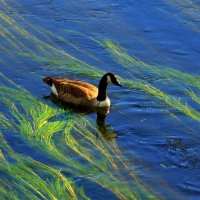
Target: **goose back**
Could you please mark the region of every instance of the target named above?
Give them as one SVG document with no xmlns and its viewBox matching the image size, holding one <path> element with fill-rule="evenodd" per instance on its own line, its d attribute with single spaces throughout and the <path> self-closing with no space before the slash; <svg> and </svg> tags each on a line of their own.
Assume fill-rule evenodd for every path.
<svg viewBox="0 0 200 200">
<path fill-rule="evenodd" d="M 57 97 L 59 99 L 67 103 L 78 105 L 91 106 L 93 101 L 97 97 L 98 93 L 98 88 L 88 83 L 80 81 L 65 79 L 59 78 L 48 77 L 44 78 L 44 82 L 45 82 L 51 86 L 52 90 L 52 91 Z"/>
</svg>

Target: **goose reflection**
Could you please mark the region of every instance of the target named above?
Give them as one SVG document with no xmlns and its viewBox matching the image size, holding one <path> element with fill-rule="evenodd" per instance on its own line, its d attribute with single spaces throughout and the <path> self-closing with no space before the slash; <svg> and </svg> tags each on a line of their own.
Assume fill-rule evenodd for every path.
<svg viewBox="0 0 200 200">
<path fill-rule="evenodd" d="M 105 120 L 110 111 L 110 108 L 100 108 L 96 111 L 97 117 L 97 119 L 96 120 L 98 132 L 102 135 L 104 139 L 109 140 L 111 140 L 116 137 L 116 134 L 112 127 L 108 124 L 106 124 Z"/>
<path fill-rule="evenodd" d="M 44 98 L 50 100 L 59 107 L 66 110 L 69 110 L 75 113 L 80 113 L 86 115 L 96 112 L 96 117 L 97 131 L 98 129 L 97 136 L 98 139 L 100 133 L 104 139 L 107 140 L 111 140 L 116 137 L 116 134 L 114 130 L 110 125 L 105 122 L 106 117 L 108 116 L 110 111 L 110 107 L 100 108 L 88 108 L 79 106 L 75 106 L 71 104 L 66 104 L 65 102 L 59 101 L 52 93 L 48 96 L 44 96 Z"/>
</svg>

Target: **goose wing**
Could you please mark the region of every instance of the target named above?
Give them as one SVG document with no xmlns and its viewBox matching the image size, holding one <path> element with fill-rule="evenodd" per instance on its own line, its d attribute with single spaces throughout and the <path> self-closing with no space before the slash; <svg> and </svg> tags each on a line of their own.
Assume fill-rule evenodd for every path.
<svg viewBox="0 0 200 200">
<path fill-rule="evenodd" d="M 98 88 L 91 84 L 81 81 L 68 80 L 67 82 L 70 84 L 77 85 L 77 86 L 81 86 L 86 89 L 87 89 L 92 92 L 97 93 L 98 93 Z"/>
<path fill-rule="evenodd" d="M 53 84 L 58 94 L 58 98 L 64 101 L 69 103 L 80 104 L 84 102 L 87 102 L 92 99 L 96 97 L 97 97 L 98 93 L 98 88 L 97 88 L 94 86 L 85 82 L 79 81 L 75 81 L 67 79 L 57 79 L 53 78 L 52 81 L 52 86 Z"/>
</svg>

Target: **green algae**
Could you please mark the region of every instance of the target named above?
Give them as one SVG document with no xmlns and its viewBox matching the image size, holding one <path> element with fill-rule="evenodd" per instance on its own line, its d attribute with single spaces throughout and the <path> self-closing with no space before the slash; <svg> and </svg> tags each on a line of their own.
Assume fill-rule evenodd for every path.
<svg viewBox="0 0 200 200">
<path fill-rule="evenodd" d="M 200 96 L 198 96 L 195 92 L 191 90 L 187 90 L 186 92 L 194 101 L 200 105 Z"/>
<path fill-rule="evenodd" d="M 130 56 L 126 50 L 119 45 L 119 44 L 108 39 L 105 39 L 102 43 L 102 45 L 106 47 L 111 53 L 113 57 L 118 63 L 131 70 L 138 79 L 148 82 L 151 78 L 152 77 L 158 78 L 160 79 L 169 80 L 170 85 L 172 80 L 173 84 L 178 85 L 178 84 L 184 87 L 189 86 L 191 86 L 195 88 L 200 88 L 200 83 L 196 76 L 193 76 L 188 74 L 171 68 L 167 68 L 163 66 L 153 66 L 145 63 L 133 56 Z"/>
<path fill-rule="evenodd" d="M 142 182 L 138 179 L 136 175 L 129 174 L 132 181 L 127 181 L 123 175 L 124 171 L 128 171 L 128 167 L 120 157 L 120 151 L 114 141 L 108 143 L 105 139 L 102 138 L 97 128 L 92 121 L 88 120 L 83 114 L 73 116 L 70 112 L 48 106 L 33 96 L 25 90 L 15 86 L 15 84 L 10 81 L 11 87 L 1 86 L 0 90 L 1 102 L 10 114 L 9 122 L 7 127 L 13 130 L 17 134 L 19 134 L 26 139 L 29 144 L 50 158 L 62 163 L 61 171 L 69 173 L 89 180 L 113 192 L 118 197 L 121 199 L 141 199 L 145 197 L 156 199 L 156 197 L 149 193 L 147 188 L 143 186 Z M 42 197 L 44 196 L 39 188 L 39 185 L 35 185 L 35 190 L 30 188 L 36 193 Z M 42 185 L 43 190 L 50 196 L 51 195 L 45 187 L 45 185 Z M 0 123 L 4 123 L 5 119 L 5 116 L 0 118 L 1 119 Z M 54 185 L 50 186 L 55 189 L 61 187 L 59 183 L 58 187 Z M 56 174 L 56 172 L 51 166 L 49 170 Z M 23 192 L 23 187 L 32 187 L 31 185 L 24 185 L 21 189 Z M 43 167 L 49 167 L 44 164 L 39 164 Z M 96 135 L 99 134 L 99 138 L 97 142 Z M 24 180 L 28 174 L 25 174 L 23 178 Z M 53 199 L 53 195 L 49 198 Z"/>
<path fill-rule="evenodd" d="M 200 116 L 199 112 L 194 109 L 189 105 L 185 102 L 178 98 L 171 95 L 148 83 L 152 76 L 161 80 L 163 79 L 170 85 L 175 85 L 183 91 L 186 89 L 193 88 L 197 91 L 199 90 L 199 80 L 197 77 L 184 73 L 177 70 L 171 69 L 164 67 L 157 67 L 149 65 L 131 56 L 123 49 L 117 44 L 112 42 L 111 40 L 104 40 L 102 44 L 108 48 L 111 52 L 114 58 L 117 62 L 130 70 L 135 76 L 136 80 L 124 79 L 121 78 L 121 81 L 127 86 L 134 88 L 141 89 L 145 92 L 156 97 L 161 100 L 166 104 L 178 110 L 184 114 L 198 121 L 200 120 Z M 66 59 L 61 59 L 57 57 L 53 58 L 52 56 L 50 57 L 39 56 L 35 54 L 21 53 L 25 56 L 38 61 L 43 62 L 55 68 L 55 66 L 59 67 L 60 66 L 67 69 L 95 78 L 99 78 L 106 72 L 93 66 L 91 66 L 70 56 Z M 69 55 L 66 54 L 65 57 Z"/>
<path fill-rule="evenodd" d="M 148 83 L 149 78 L 147 76 L 155 77 L 162 79 L 169 80 L 168 82 L 169 84 L 178 85 L 183 90 L 190 88 L 195 88 L 198 92 L 199 88 L 199 81 L 197 78 L 185 73 L 173 69 L 163 68 L 159 69 L 158 67 L 151 66 L 144 63 L 130 56 L 123 50 L 118 46 L 110 41 L 104 41 L 109 48 L 112 52 L 119 63 L 133 72 L 136 78 L 136 80 L 125 79 L 121 78 L 121 81 L 123 84 L 132 88 L 140 89 L 149 94 L 161 100 L 166 104 L 178 110 L 184 114 L 198 121 L 200 120 L 200 113 L 187 104 L 187 102 L 181 101 L 181 99 L 173 96 L 167 93 Z M 45 57 L 34 55 L 22 54 L 30 58 L 35 59 L 38 61 L 47 63 L 53 67 L 57 66 L 61 66 L 70 70 L 75 71 L 94 78 L 100 78 L 102 74 L 107 73 L 102 70 L 96 70 L 99 69 L 89 65 L 75 59 L 69 60 L 68 61 Z M 144 75 L 144 69 L 146 75 Z"/>
<path fill-rule="evenodd" d="M 110 51 L 115 60 L 120 64 L 134 73 L 135 80 L 125 79 L 121 80 L 123 84 L 132 88 L 140 89 L 149 94 L 161 100 L 166 104 L 181 112 L 187 116 L 195 120 L 200 121 L 200 112 L 199 112 L 182 100 L 181 99 L 167 93 L 149 83 L 150 77 L 156 77 L 162 79 L 168 80 L 169 87 L 173 82 L 173 88 L 175 84 L 177 86 L 181 86 L 183 94 L 186 89 L 192 88 L 198 91 L 200 86 L 199 81 L 196 77 L 176 70 L 158 66 L 159 67 L 149 65 L 129 55 L 119 44 L 115 43 L 110 40 L 104 40 L 102 45 L 106 46 Z M 194 92 L 193 97 L 197 95 Z"/>
<path fill-rule="evenodd" d="M 0 150 L 0 173 L 4 172 L 0 181 L 0 189 L 1 193 L 0 195 L 1 199 L 63 199 L 89 199 L 84 193 L 82 188 L 78 188 L 73 182 L 73 180 L 67 179 L 62 173 L 47 165 L 41 162 L 34 160 L 29 157 L 15 153 L 7 143 L 3 136 L 0 131 L 0 148 L 2 148 L 9 160 L 6 159 Z"/>
<path fill-rule="evenodd" d="M 12 117 L 7 118 L 4 114 L 0 114 L 0 120 L 3 128 L 10 129 L 24 137 L 30 145 L 39 151 L 53 159 L 62 163 L 61 171 L 67 172 L 72 174 L 89 180 L 111 191 L 120 199 L 156 199 L 138 179 L 136 174 L 132 172 L 129 176 L 131 181 L 127 181 L 122 175 L 124 171 L 129 170 L 129 166 L 123 160 L 120 156 L 120 151 L 114 141 L 108 143 L 101 137 L 101 133 L 96 128 L 93 121 L 88 121 L 86 116 L 79 115 L 73 118 L 70 112 L 48 106 L 43 102 L 34 97 L 29 92 L 11 84 L 13 88 L 2 86 L 0 87 L 1 93 L 4 96 L 1 101 L 7 109 Z M 154 67 L 146 64 L 136 58 L 129 56 L 125 50 L 110 40 L 99 42 L 92 38 L 89 38 L 95 42 L 111 50 L 114 59 L 121 65 L 127 68 L 133 73 L 137 80 L 132 80 L 132 78 L 121 78 L 122 83 L 132 89 L 136 88 L 159 99 L 166 104 L 176 109 L 195 120 L 200 121 L 199 112 L 194 109 L 185 102 L 173 96 L 150 84 L 151 77 L 168 80 L 169 82 L 182 87 L 183 89 L 192 87 L 197 92 L 199 88 L 199 79 L 185 73 L 170 69 Z M 19 55 L 42 64 L 44 63 L 51 67 L 49 70 L 58 68 L 59 66 L 68 71 L 72 71 L 80 73 L 93 78 L 98 78 L 106 72 L 77 59 L 58 47 L 51 41 L 45 42 L 40 38 L 36 37 L 24 28 L 19 25 L 19 21 L 13 19 L 0 12 L 0 16 L 4 23 L 1 30 L 2 36 L 9 44 L 9 46 L 13 48 L 11 53 L 15 53 L 16 59 Z M 23 191 L 28 199 L 37 199 L 38 195 L 42 198 L 55 198 L 51 195 L 57 193 L 62 196 L 55 196 L 59 199 L 64 198 L 63 193 L 66 189 L 61 181 L 55 180 L 55 184 L 51 184 L 47 179 L 49 190 L 47 190 L 45 185 L 41 184 L 46 194 L 42 194 L 38 185 L 34 186 L 23 184 L 18 190 Z M 19 197 L 11 189 L 17 185 L 13 185 L 5 180 L 2 181 L 7 184 L 0 187 L 0 191 L 8 198 L 10 194 L 14 199 Z M 55 35 L 55 37 L 78 50 L 78 48 L 65 39 Z M 198 103 L 198 97 L 196 93 L 188 94 Z M 37 163 L 26 159 L 23 162 L 33 165 Z M 33 192 L 28 192 L 27 187 L 32 188 Z M 44 31 L 41 29 L 40 35 L 43 37 Z M 97 140 L 96 134 L 100 135 L 100 140 Z M 20 41 L 20 38 L 24 38 L 27 42 Z M 46 182 L 46 179 L 42 178 L 41 182 Z M 46 170 L 42 163 L 41 169 Z M 26 176 L 22 178 L 27 182 Z M 58 166 L 53 166 L 50 171 Z M 87 54 L 92 58 L 96 57 Z M 11 175 L 15 178 L 15 173 Z M 31 43 L 27 46 L 26 42 Z M 49 33 L 50 37 L 54 35 Z M 1 157 L 5 159 L 2 153 Z M 16 175 L 17 179 L 20 176 Z M 2 149 L 6 148 L 5 145 Z M 77 157 L 80 159 L 78 162 Z"/>
<path fill-rule="evenodd" d="M 176 7 L 183 8 L 178 11 L 182 14 L 180 15 L 173 15 L 172 17 L 171 13 L 168 13 L 164 10 L 162 10 L 162 11 L 175 19 L 186 26 L 194 31 L 198 32 L 199 34 L 200 30 L 200 29 L 197 23 L 193 23 L 193 22 L 198 20 L 199 18 L 199 12 L 200 8 L 198 4 L 194 2 L 189 0 L 185 1 L 177 0 L 171 1 L 173 0 L 165 0 L 167 4 L 172 5 L 170 6 Z"/>
</svg>

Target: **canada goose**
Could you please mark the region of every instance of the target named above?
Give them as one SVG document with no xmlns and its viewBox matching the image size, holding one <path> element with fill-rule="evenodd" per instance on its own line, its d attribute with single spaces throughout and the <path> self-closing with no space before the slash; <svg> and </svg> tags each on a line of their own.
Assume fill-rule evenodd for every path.
<svg viewBox="0 0 200 200">
<path fill-rule="evenodd" d="M 106 91 L 108 83 L 112 83 L 121 87 L 122 87 L 115 74 L 111 73 L 106 73 L 101 79 L 99 83 L 99 87 L 98 88 L 88 83 L 76 80 L 74 80 L 59 78 L 47 77 L 42 80 L 51 87 L 52 91 L 52 92 L 58 99 L 70 104 L 73 104 L 78 106 L 91 107 L 110 107 L 110 101 L 107 95 Z"/>
</svg>

